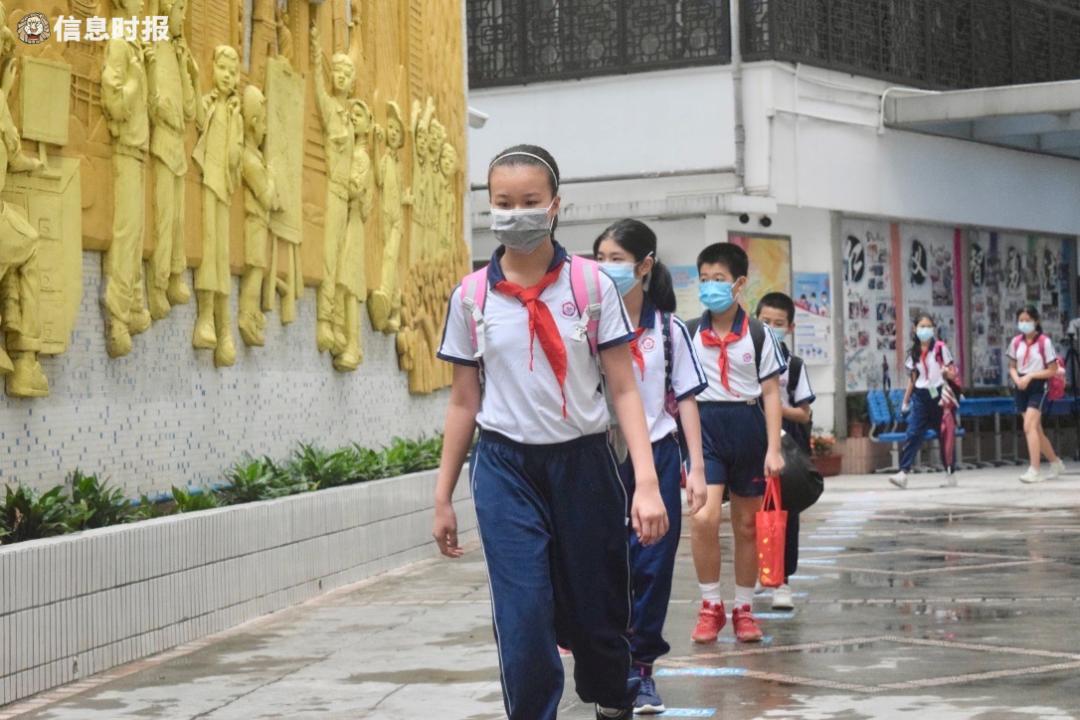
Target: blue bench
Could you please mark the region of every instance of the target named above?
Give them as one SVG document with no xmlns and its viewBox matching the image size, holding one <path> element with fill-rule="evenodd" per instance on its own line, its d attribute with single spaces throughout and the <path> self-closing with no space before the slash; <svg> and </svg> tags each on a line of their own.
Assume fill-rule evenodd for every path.
<svg viewBox="0 0 1080 720">
<path fill-rule="evenodd" d="M 881 390 L 872 390 L 867 393 L 867 402 L 871 425 L 871 441 L 890 444 L 891 466 L 877 472 L 895 472 L 899 469 L 901 444 L 906 440 L 906 420 L 902 410 L 904 390 L 896 388 L 887 394 Z M 963 466 L 962 439 L 965 433 L 957 419 L 955 455 L 958 467 Z M 928 429 L 924 437 L 927 442 L 938 442 L 938 431 L 933 429 Z M 932 469 L 941 470 L 940 466 L 935 465 Z"/>
</svg>

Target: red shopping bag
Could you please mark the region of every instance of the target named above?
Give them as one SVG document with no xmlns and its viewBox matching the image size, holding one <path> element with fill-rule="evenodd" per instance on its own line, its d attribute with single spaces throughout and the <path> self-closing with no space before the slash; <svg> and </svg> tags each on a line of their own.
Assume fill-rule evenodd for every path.
<svg viewBox="0 0 1080 720">
<path fill-rule="evenodd" d="M 775 477 L 769 477 L 766 482 L 766 492 L 761 510 L 756 513 L 756 543 L 758 558 L 760 584 L 764 587 L 776 588 L 782 585 L 785 579 L 785 547 L 787 516 L 787 511 L 782 509 L 781 501 L 780 480 Z"/>
</svg>

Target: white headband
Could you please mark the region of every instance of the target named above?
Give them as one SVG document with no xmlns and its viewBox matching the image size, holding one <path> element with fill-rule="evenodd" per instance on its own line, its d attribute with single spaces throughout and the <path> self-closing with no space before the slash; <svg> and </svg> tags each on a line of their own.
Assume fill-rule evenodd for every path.
<svg viewBox="0 0 1080 720">
<path fill-rule="evenodd" d="M 504 154 L 496 158 L 489 166 L 489 171 L 502 159 L 513 156 L 526 156 L 539 161 L 548 169 L 555 182 L 556 190 L 559 185 L 559 179 L 551 165 L 541 157 L 532 153 L 524 151 L 512 151 Z"/>
</svg>

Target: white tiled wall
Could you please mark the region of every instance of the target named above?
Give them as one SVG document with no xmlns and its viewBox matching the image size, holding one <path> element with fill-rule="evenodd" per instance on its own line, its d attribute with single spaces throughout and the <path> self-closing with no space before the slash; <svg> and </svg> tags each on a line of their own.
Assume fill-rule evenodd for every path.
<svg viewBox="0 0 1080 720">
<path fill-rule="evenodd" d="M 268 315 L 266 347 L 247 349 L 236 332 L 239 359 L 233 368 L 215 369 L 210 351 L 193 351 L 190 340 L 195 316 L 194 302 L 174 309 L 171 315 L 134 340 L 134 351 L 123 359 L 109 360 L 104 347 L 104 323 L 99 301 L 101 289 L 101 253 L 84 253 L 84 293 L 76 330 L 66 354 L 42 360 L 53 390 L 47 399 L 19 400 L 0 395 L 0 484 L 17 482 L 41 488 L 57 484 L 75 467 L 105 475 L 132 496 L 168 490 L 170 486 L 221 482 L 223 471 L 245 453 L 283 458 L 300 442 L 313 442 L 334 448 L 354 442 L 377 447 L 397 435 L 410 438 L 442 429 L 446 393 L 419 398 L 408 394 L 406 375 L 398 370 L 393 338 L 372 331 L 363 312 L 364 363 L 357 372 L 344 374 L 332 370 L 329 356 L 315 349 L 315 292 L 310 287 L 299 304 L 297 321 L 283 328 L 276 313 Z"/>
<path fill-rule="evenodd" d="M 430 535 L 434 472 L 430 472 L 265 502 L 176 516 L 0 548 L 0 706 L 7 703 L 200 638 L 370 576 L 436 554 Z M 468 482 L 461 482 L 455 505 L 464 539 L 471 539 L 476 524 Z"/>
</svg>

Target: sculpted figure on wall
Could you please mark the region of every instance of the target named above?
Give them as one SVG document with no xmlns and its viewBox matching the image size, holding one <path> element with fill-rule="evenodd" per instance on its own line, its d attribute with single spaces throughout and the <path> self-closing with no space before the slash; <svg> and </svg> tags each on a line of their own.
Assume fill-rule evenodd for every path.
<svg viewBox="0 0 1080 720">
<path fill-rule="evenodd" d="M 121 38 L 112 38 L 107 43 L 101 81 L 102 106 L 112 140 L 113 202 L 112 239 L 103 259 L 103 273 L 105 281 L 104 303 L 107 319 L 107 353 L 114 358 L 128 354 L 132 346 L 131 336 L 149 329 L 151 318 L 145 304 L 142 256 L 145 219 L 146 155 L 149 143 L 148 98 L 145 55 L 149 47 Z M 134 19 L 142 16 L 142 0 L 113 0 L 116 16 Z"/>
<path fill-rule="evenodd" d="M 409 265 L 413 265 L 424 257 L 424 240 L 429 229 L 430 214 L 428 210 L 430 203 L 430 175 L 427 162 L 427 147 L 428 129 L 432 120 L 433 102 L 429 97 L 426 110 L 419 100 L 414 99 L 412 107 L 410 127 L 412 134 L 412 183 L 413 203 L 411 209 Z"/>
<path fill-rule="evenodd" d="M 194 348 L 215 349 L 214 360 L 218 367 L 234 365 L 236 354 L 230 320 L 229 298 L 231 289 L 229 215 L 232 194 L 239 184 L 244 137 L 241 116 L 241 101 L 236 87 L 240 60 L 235 49 L 226 45 L 216 47 L 213 56 L 213 89 L 201 98 L 196 115 L 196 125 L 200 133 L 193 156 L 202 173 L 203 223 L 202 260 L 195 272 L 195 285 L 198 307 L 198 315 L 193 335 Z"/>
<path fill-rule="evenodd" d="M 344 331 L 344 294 L 338 283 L 340 262 L 347 232 L 350 176 L 355 135 L 348 99 L 354 89 L 355 69 L 350 56 L 340 53 L 335 54 L 330 61 L 332 93 L 327 91 L 324 76 L 324 58 L 319 45 L 320 37 L 314 26 L 311 33 L 312 72 L 314 79 L 316 101 L 323 130 L 327 167 L 327 182 L 323 256 L 323 276 L 317 294 L 317 346 L 320 352 L 330 350 L 336 358 L 344 353 L 347 341 Z M 336 315 L 341 322 L 335 322 Z"/>
<path fill-rule="evenodd" d="M 353 99 L 350 106 L 355 138 L 350 174 L 349 190 L 350 196 L 346 240 L 339 262 L 337 283 L 339 300 L 343 300 L 343 312 L 335 317 L 335 325 L 339 316 L 346 339 L 344 352 L 335 357 L 334 367 L 342 371 L 356 370 L 363 358 L 360 334 L 360 305 L 366 297 L 365 254 L 365 224 L 370 215 L 374 200 L 374 171 L 368 150 L 369 137 L 374 126 L 369 108 L 362 100 Z"/>
<path fill-rule="evenodd" d="M 368 301 L 370 318 L 374 328 L 388 334 L 396 333 L 400 327 L 401 291 L 399 280 L 399 260 L 403 230 L 403 207 L 412 203 L 410 192 L 402 188 L 399 152 L 404 142 L 404 126 L 400 108 L 395 101 L 387 101 L 387 128 L 376 127 L 376 137 L 381 142 L 385 142 L 385 148 L 376 166 L 376 182 L 381 191 L 382 239 L 383 252 L 379 287 L 373 290 Z"/>
<path fill-rule="evenodd" d="M 40 397 L 49 394 L 49 384 L 37 358 L 41 345 L 40 290 L 40 273 L 38 265 L 38 233 L 14 206 L 0 199 L 0 327 L 5 341 L 0 347 L 0 374 L 5 376 L 6 393 L 18 397 Z M 18 66 L 13 54 L 13 35 L 6 25 L 6 10 L 0 2 L 0 136 L 0 192 L 5 185 L 8 172 L 33 172 L 41 167 L 41 161 L 22 153 L 21 139 L 10 113 L 8 101 L 17 76 Z"/>
<path fill-rule="evenodd" d="M 451 143 L 443 142 L 438 164 L 439 174 L 436 232 L 436 242 L 433 247 L 438 256 L 448 263 L 453 264 L 457 259 L 454 249 L 459 221 L 456 174 L 458 165 L 457 151 Z"/>
<path fill-rule="evenodd" d="M 198 68 L 183 35 L 186 0 L 161 0 L 160 12 L 168 16 L 169 40 L 157 43 L 146 51 L 151 129 L 150 152 L 153 159 L 154 177 L 155 244 L 150 264 L 152 268 L 148 290 L 150 315 L 156 321 L 168 316 L 172 305 L 188 303 L 191 293 L 183 278 L 187 268 L 184 225 L 184 181 L 188 166 L 185 145 L 186 129 L 195 116 L 197 98 Z"/>
<path fill-rule="evenodd" d="M 433 116 L 429 126 L 426 151 L 427 155 L 427 183 L 429 190 L 429 197 L 425 209 L 426 218 L 425 223 L 426 231 L 423 241 L 423 250 L 426 255 L 432 253 L 438 245 L 437 241 L 440 194 L 442 184 L 440 167 L 441 157 L 446 136 L 443 125 Z"/>
<path fill-rule="evenodd" d="M 277 190 L 263 154 L 263 143 L 266 133 L 266 99 L 255 85 L 249 85 L 244 89 L 242 113 L 244 118 L 245 136 L 242 164 L 245 215 L 244 234 L 244 273 L 241 280 L 238 325 L 242 339 L 248 346 L 261 346 L 265 344 L 264 335 L 266 318 L 262 311 L 261 299 L 264 275 L 268 268 L 272 249 L 269 228 L 270 212 L 281 207 Z"/>
</svg>

